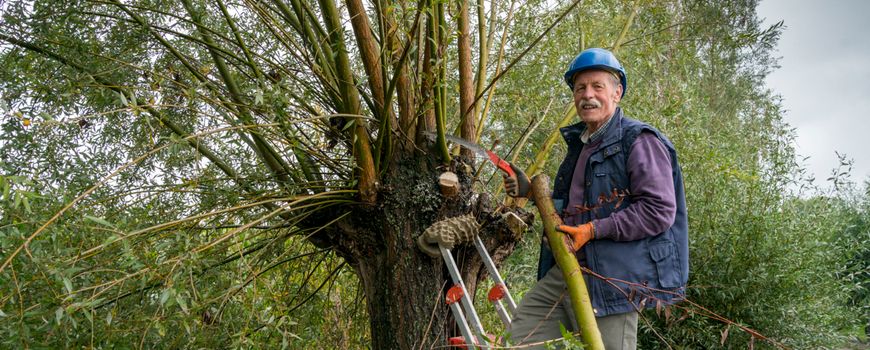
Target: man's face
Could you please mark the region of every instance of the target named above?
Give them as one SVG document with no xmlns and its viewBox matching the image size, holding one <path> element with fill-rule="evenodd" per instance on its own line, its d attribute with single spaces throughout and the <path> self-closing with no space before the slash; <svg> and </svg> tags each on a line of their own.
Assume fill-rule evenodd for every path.
<svg viewBox="0 0 870 350">
<path fill-rule="evenodd" d="M 621 98 L 622 90 L 621 84 L 614 82 L 614 76 L 610 72 L 602 70 L 589 70 L 578 73 L 574 77 L 574 90 L 573 94 L 574 102 L 578 114 L 583 122 L 587 123 L 592 131 L 597 130 L 614 112 Z"/>
</svg>

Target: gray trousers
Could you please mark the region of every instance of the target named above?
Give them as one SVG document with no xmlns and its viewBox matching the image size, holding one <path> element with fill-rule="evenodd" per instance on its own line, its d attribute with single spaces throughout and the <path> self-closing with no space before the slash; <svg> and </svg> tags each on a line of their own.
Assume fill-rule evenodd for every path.
<svg viewBox="0 0 870 350">
<path fill-rule="evenodd" d="M 578 331 L 578 328 L 561 270 L 556 265 L 542 279 L 537 282 L 521 301 L 514 316 L 509 331 L 511 335 L 511 345 L 516 346 L 533 344 L 562 337 L 560 323 L 570 332 Z M 628 313 L 611 315 L 596 318 L 606 350 L 636 350 L 638 313 L 633 311 Z M 547 348 L 543 343 L 527 349 L 542 349 Z"/>
</svg>

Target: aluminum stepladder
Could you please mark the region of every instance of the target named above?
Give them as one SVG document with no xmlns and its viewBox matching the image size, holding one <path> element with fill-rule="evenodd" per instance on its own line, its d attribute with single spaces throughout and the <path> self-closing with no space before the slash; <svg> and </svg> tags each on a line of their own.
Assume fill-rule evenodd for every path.
<svg viewBox="0 0 870 350">
<path fill-rule="evenodd" d="M 489 345 L 490 340 L 485 332 L 463 281 L 457 265 L 450 250 L 439 245 L 440 252 L 447 266 L 454 284 L 447 292 L 446 302 L 449 305 L 463 337 L 454 337 L 449 340 L 451 346 L 464 347 L 474 349 L 481 345 L 485 347 Z M 492 302 L 500 318 L 507 328 L 511 323 L 510 315 L 516 312 L 516 305 L 480 237 L 476 234 L 473 239 L 474 244 L 486 267 L 492 280 L 495 284 L 488 293 L 488 300 Z M 509 312 L 502 303 L 503 298 L 506 302 Z"/>
</svg>

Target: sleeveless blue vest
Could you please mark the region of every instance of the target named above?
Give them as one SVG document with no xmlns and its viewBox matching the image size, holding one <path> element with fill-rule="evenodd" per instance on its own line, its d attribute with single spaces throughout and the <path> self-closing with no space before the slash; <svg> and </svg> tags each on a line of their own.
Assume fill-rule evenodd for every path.
<svg viewBox="0 0 870 350">
<path fill-rule="evenodd" d="M 583 147 L 580 136 L 585 129 L 585 124 L 579 123 L 562 128 L 561 132 L 568 146 L 567 154 L 559 169 L 554 182 L 553 200 L 557 210 L 561 212 L 568 200 L 569 190 L 572 185 L 585 186 L 586 205 L 593 203 L 600 206 L 595 211 L 596 218 L 603 218 L 627 207 L 631 202 L 631 195 L 625 196 L 621 205 L 616 205 L 617 201 L 599 201 L 599 197 L 609 198 L 614 193 L 627 193 L 630 186 L 627 164 L 630 149 L 637 136 L 644 131 L 654 133 L 667 149 L 671 160 L 677 209 L 674 224 L 661 234 L 634 241 L 592 240 L 584 246 L 587 265 L 593 272 L 612 279 L 608 281 L 584 275 L 597 317 L 634 311 L 635 307 L 645 303 L 646 307 L 655 307 L 657 299 L 668 305 L 683 298 L 688 277 L 688 227 L 683 179 L 674 146 L 661 132 L 649 125 L 623 116 L 621 108 L 617 108 L 598 150 L 591 155 L 585 167 L 586 184 L 571 184 L 578 157 Z M 538 275 L 539 280 L 555 263 L 552 253 L 547 245 L 542 244 Z M 585 212 L 580 220 L 585 223 L 592 220 L 591 212 Z M 631 286 L 616 280 L 632 282 L 646 287 Z"/>
</svg>

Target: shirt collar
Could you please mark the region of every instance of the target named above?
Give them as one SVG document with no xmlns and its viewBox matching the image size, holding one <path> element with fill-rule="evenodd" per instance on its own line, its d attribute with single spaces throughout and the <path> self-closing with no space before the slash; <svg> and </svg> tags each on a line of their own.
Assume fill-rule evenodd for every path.
<svg viewBox="0 0 870 350">
<path fill-rule="evenodd" d="M 590 134 L 588 128 L 581 134 L 580 139 L 584 144 L 588 144 L 599 140 L 608 128 L 614 118 L 613 117 L 616 113 L 614 112 L 600 128 L 594 132 Z"/>
</svg>

